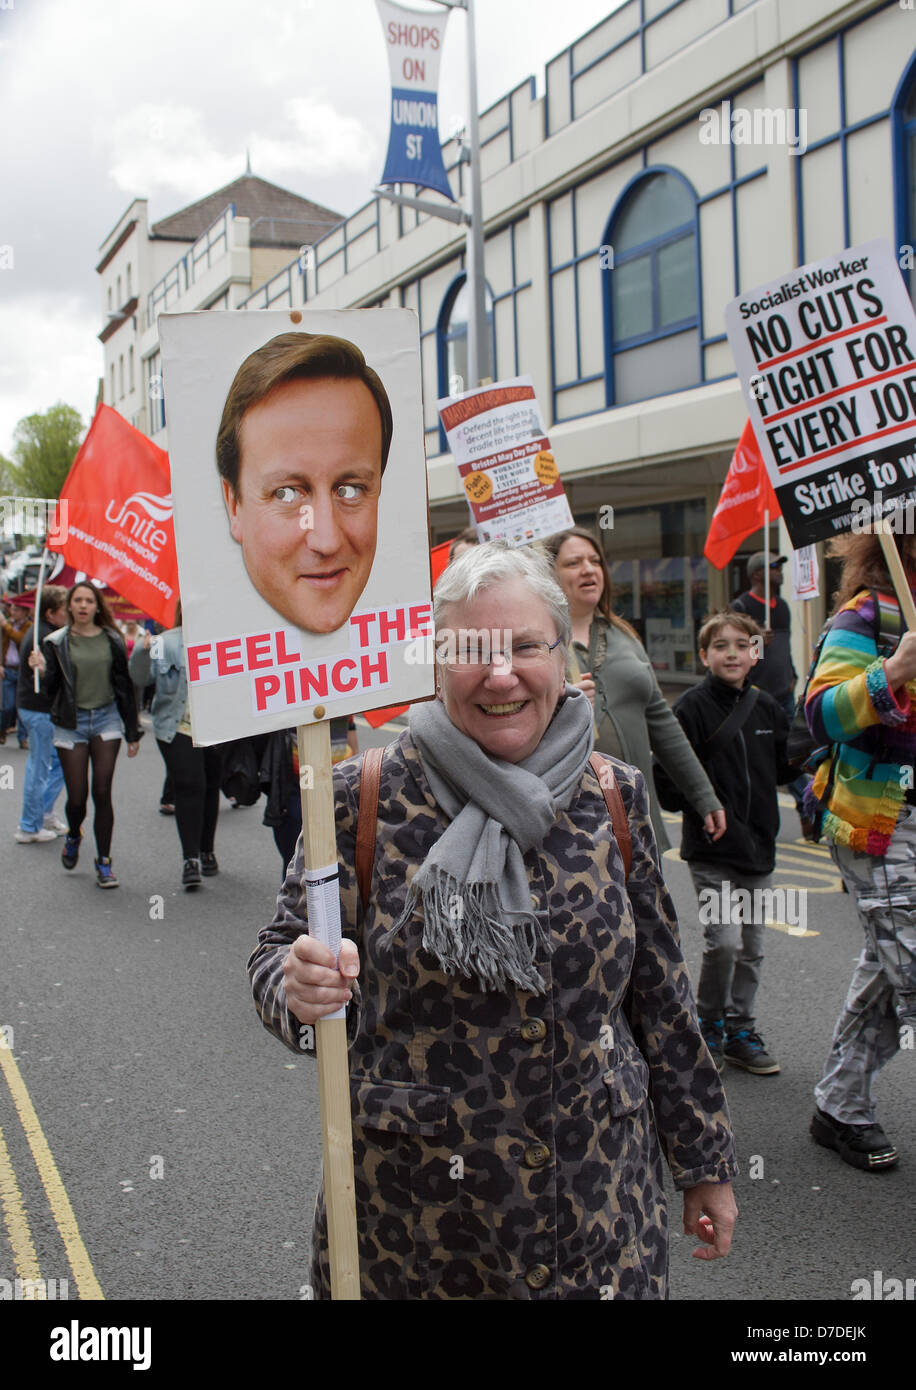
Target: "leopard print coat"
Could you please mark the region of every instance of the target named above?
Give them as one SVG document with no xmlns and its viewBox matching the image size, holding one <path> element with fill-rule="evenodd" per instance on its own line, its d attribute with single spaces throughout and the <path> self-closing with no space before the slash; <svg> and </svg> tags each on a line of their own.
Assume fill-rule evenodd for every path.
<svg viewBox="0 0 916 1390">
<path fill-rule="evenodd" d="M 555 950 L 537 958 L 548 988 L 545 994 L 483 992 L 467 979 L 446 976 L 421 944 L 422 918 L 416 917 L 388 944 L 383 937 L 402 911 L 411 878 L 448 822 L 426 782 L 416 747 L 407 731 L 385 751 L 380 786 L 377 847 L 368 909 L 364 916 L 356 888 L 355 845 L 361 761 L 351 759 L 334 770 L 342 929 L 360 948 L 360 988 L 348 1016 L 356 1194 L 362 1297 L 368 1299 L 660 1299 L 667 1291 L 667 1223 L 662 1148 L 677 1189 L 734 1178 L 737 1169 L 724 1092 L 700 1031 L 671 901 L 660 872 L 642 773 L 609 758 L 622 793 L 634 843 L 628 884 L 601 789 L 591 769 L 539 848 L 525 854 L 533 903 L 548 911 Z M 307 929 L 300 885 L 303 863 L 301 839 L 270 925 L 262 930 L 248 966 L 257 1008 L 265 1026 L 300 1056 L 309 1034 L 286 1007 L 281 967 L 292 939 Z M 330 1298 L 326 1216 L 320 1189 L 314 1222 L 312 1280 L 315 1298 Z"/>
</svg>

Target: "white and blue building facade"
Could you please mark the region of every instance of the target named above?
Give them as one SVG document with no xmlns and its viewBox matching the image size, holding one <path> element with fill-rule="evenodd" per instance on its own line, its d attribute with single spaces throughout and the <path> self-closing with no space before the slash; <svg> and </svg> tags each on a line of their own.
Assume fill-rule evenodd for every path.
<svg viewBox="0 0 916 1390">
<path fill-rule="evenodd" d="M 904 251 L 916 244 L 916 11 L 897 0 L 630 0 L 546 64 L 542 96 L 528 79 L 480 115 L 487 299 L 495 377 L 532 376 L 576 520 L 593 524 L 610 503 L 615 527 L 603 533 L 619 610 L 639 624 L 658 672 L 671 684 L 695 679 L 694 638 L 699 617 L 737 591 L 744 577 L 740 562 L 721 574 L 703 560 L 702 545 L 746 412 L 724 331 L 726 301 L 803 263 L 880 235 L 900 249 L 905 274 L 916 284 Z M 402 305 L 418 313 L 422 349 L 431 528 L 436 543 L 468 523 L 457 472 L 437 423 L 436 400 L 463 381 L 466 343 L 463 232 L 451 224 L 373 198 L 234 306 L 239 309 Z M 442 147 L 454 194 L 463 197 L 468 172 L 455 139 Z M 785 554 L 788 540 L 774 525 L 771 542 Z M 743 556 L 763 546 L 762 532 L 742 546 Z M 803 663 L 801 622 L 796 622 L 797 666 Z"/>
</svg>

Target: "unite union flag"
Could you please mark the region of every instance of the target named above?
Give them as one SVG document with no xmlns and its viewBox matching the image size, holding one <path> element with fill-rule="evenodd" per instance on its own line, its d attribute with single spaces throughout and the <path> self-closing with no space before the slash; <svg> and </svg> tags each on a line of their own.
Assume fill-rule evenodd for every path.
<svg viewBox="0 0 916 1390">
<path fill-rule="evenodd" d="M 166 627 L 172 626 L 179 592 L 168 454 L 132 426 L 113 408 L 100 403 L 87 435 L 75 458 L 59 496 L 68 503 L 65 538 L 54 548 L 76 569 L 104 580 L 113 590 Z"/>
<path fill-rule="evenodd" d="M 781 512 L 749 419 L 735 450 L 717 506 L 713 515 L 703 554 L 716 568 L 721 569 L 729 562 L 744 539 L 764 525 L 764 511 L 768 509 L 770 520 L 780 517 Z"/>
</svg>

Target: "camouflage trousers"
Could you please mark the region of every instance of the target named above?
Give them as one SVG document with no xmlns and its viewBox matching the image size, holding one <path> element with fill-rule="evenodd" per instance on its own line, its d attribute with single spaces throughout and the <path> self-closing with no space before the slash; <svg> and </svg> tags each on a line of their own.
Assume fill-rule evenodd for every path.
<svg viewBox="0 0 916 1390">
<path fill-rule="evenodd" d="M 851 1124 L 875 1124 L 876 1113 L 871 1091 L 874 1076 L 900 1050 L 903 1027 L 916 1028 L 916 808 L 905 804 L 884 858 L 855 852 L 844 846 L 830 845 L 831 854 L 856 905 L 866 940 L 851 980 L 843 1012 L 837 1022 L 823 1077 L 814 1089 L 818 1106 L 839 1121 Z"/>
</svg>

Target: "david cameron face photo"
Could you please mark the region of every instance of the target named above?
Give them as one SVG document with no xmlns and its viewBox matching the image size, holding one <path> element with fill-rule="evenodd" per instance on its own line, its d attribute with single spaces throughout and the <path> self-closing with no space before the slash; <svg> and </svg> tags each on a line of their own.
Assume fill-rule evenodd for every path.
<svg viewBox="0 0 916 1390">
<path fill-rule="evenodd" d="M 366 365 L 358 348 L 344 340 L 307 334 L 284 334 L 253 354 L 240 369 L 226 403 L 216 452 L 231 535 L 240 546 L 246 570 L 257 591 L 277 613 L 297 628 L 318 634 L 334 632 L 346 624 L 367 584 L 376 553 L 378 505 L 391 434 L 390 406 L 380 380 Z"/>
</svg>

